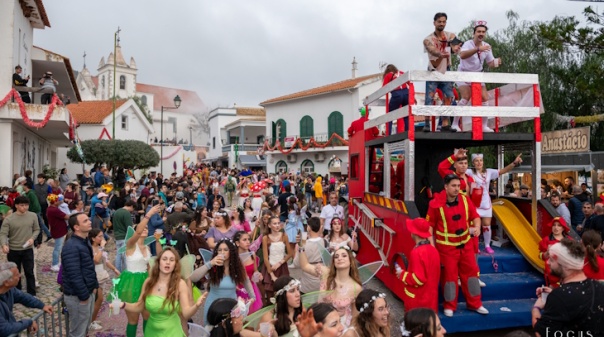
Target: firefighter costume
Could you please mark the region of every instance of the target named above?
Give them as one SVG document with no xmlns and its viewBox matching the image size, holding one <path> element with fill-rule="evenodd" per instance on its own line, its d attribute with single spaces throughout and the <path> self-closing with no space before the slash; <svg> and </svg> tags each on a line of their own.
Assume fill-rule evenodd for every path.
<svg viewBox="0 0 604 337">
<path fill-rule="evenodd" d="M 489 313 L 482 305 L 481 296 L 481 288 L 479 282 L 479 269 L 476 261 L 474 249 L 471 240 L 470 226 L 474 220 L 479 218 L 476 208 L 469 198 L 459 192 L 454 202 L 447 202 L 447 192 L 444 190 L 435 194 L 434 199 L 430 201 L 426 219 L 431 225 L 434 235 L 435 246 L 438 250 L 443 268 L 441 277 L 444 297 L 444 309 L 454 312 L 457 308 L 458 292 L 458 279 L 461 279 L 461 287 L 467 302 L 468 309 L 478 311 L 482 313 Z"/>
<path fill-rule="evenodd" d="M 470 176 L 465 174 L 465 170 L 460 173 L 451 169 L 451 167 L 455 162 L 459 160 L 455 154 L 454 154 L 439 163 L 438 167 L 438 171 L 439 175 L 443 178 L 449 174 L 453 174 L 457 175 L 460 179 L 460 193 L 470 197 L 471 186 L 475 183 L 474 179 Z M 473 247 L 475 254 L 479 254 L 479 237 L 477 236 L 472 238 L 472 242 L 469 244 Z M 467 160 L 467 158 L 463 160 Z"/>
<path fill-rule="evenodd" d="M 365 122 L 369 120 L 369 118 L 366 112 L 365 107 L 361 107 L 359 110 L 361 116 L 358 120 L 353 121 L 347 131 L 350 138 L 353 135 L 358 132 L 362 132 L 364 130 L 364 126 Z M 366 141 L 379 137 L 379 129 L 375 126 L 366 130 L 365 131 L 365 141 Z"/>
<path fill-rule="evenodd" d="M 560 278 L 551 274 L 551 269 L 548 263 L 548 255 L 544 253 L 546 253 L 551 245 L 552 245 L 561 241 L 555 238 L 552 232 L 552 228 L 555 222 L 560 224 L 563 228 L 562 236 L 569 238 L 568 234 L 570 230 L 564 218 L 560 217 L 555 217 L 548 223 L 544 229 L 543 228 L 544 233 L 551 233 L 545 235 L 542 239 L 539 244 L 539 257 L 545 261 L 545 265 L 544 274 L 545 282 L 548 287 L 554 288 L 558 288 L 560 285 Z"/>
<path fill-rule="evenodd" d="M 431 245 L 428 239 L 431 235 L 429 229 L 430 225 L 424 218 L 417 218 L 415 219 L 406 219 L 407 231 L 424 240 L 417 242 L 410 254 L 408 261 L 409 261 L 407 270 L 401 273 L 400 278 L 404 285 L 404 295 L 403 299 L 405 312 L 415 308 L 430 308 L 436 312 L 438 311 L 438 287 L 440 276 L 440 257 L 438 252 L 435 247 Z"/>
</svg>

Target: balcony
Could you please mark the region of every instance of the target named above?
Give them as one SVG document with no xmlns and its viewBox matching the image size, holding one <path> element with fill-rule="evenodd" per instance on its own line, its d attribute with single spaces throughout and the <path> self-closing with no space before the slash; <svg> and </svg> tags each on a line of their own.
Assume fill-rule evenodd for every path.
<svg viewBox="0 0 604 337">
<path fill-rule="evenodd" d="M 227 145 L 223 145 L 222 148 L 222 153 L 236 152 L 235 151 L 235 145 L 238 145 L 238 152 L 246 151 L 247 152 L 257 152 L 259 148 L 263 146 L 263 144 L 229 144 Z"/>
<path fill-rule="evenodd" d="M 45 127 L 41 128 L 33 128 L 27 125 L 24 121 L 18 104 L 10 102 L 0 109 L 0 120 L 12 120 L 19 125 L 31 131 L 40 137 L 50 141 L 57 146 L 67 146 L 71 144 L 68 138 L 69 128 L 69 113 L 66 107 L 62 106 L 56 106 L 53 111 Z M 45 118 L 49 105 L 35 104 L 25 104 L 25 110 L 28 118 L 33 122 L 40 122 Z"/>
<path fill-rule="evenodd" d="M 264 147 L 266 151 L 273 151 L 279 145 L 283 148 L 290 148 L 295 144 L 296 148 L 300 150 L 323 150 L 323 148 L 318 147 L 315 145 L 327 146 L 324 148 L 347 147 L 348 145 L 348 136 L 346 135 L 341 139 L 335 134 L 322 133 L 320 134 L 316 134 L 311 137 L 301 137 L 298 135 L 289 135 L 279 139 L 266 138 L 269 148 Z"/>
</svg>

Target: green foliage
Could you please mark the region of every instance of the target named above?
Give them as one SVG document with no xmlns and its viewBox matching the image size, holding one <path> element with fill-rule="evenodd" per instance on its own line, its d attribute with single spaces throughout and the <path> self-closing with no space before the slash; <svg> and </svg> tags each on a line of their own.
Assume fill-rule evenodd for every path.
<svg viewBox="0 0 604 337">
<path fill-rule="evenodd" d="M 88 140 L 80 142 L 86 159 L 85 164 L 105 164 L 110 168 L 137 169 L 143 169 L 153 167 L 158 165 L 160 160 L 159 155 L 151 146 L 143 142 L 134 140 Z M 77 154 L 75 147 L 71 147 L 66 156 L 73 162 L 82 163 L 82 159 Z"/>
<path fill-rule="evenodd" d="M 59 171 L 57 168 L 53 168 L 51 167 L 47 164 L 46 163 L 43 167 L 43 173 L 47 179 L 50 179 L 57 180 L 59 175 Z"/>
<path fill-rule="evenodd" d="M 143 113 L 150 124 L 153 124 L 153 120 L 149 111 L 149 108 L 145 105 L 142 102 L 140 97 L 138 96 L 133 96 L 132 98 L 137 105 L 138 107 Z"/>
</svg>

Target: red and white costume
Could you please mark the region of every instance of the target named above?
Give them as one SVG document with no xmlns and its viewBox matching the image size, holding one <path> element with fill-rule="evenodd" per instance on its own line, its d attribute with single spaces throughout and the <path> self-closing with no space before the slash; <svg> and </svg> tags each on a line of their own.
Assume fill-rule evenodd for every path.
<svg viewBox="0 0 604 337">
<path fill-rule="evenodd" d="M 546 285 L 552 288 L 558 288 L 560 285 L 560 278 L 551 274 L 551 269 L 548 263 L 548 260 L 544 254 L 548 251 L 549 247 L 554 244 L 560 242 L 560 241 L 555 238 L 551 232 L 554 223 L 557 222 L 564 228 L 562 235 L 568 238 L 569 228 L 564 218 L 556 217 L 548 223 L 544 229 L 544 232 L 551 233 L 543 237 L 539 244 L 539 257 L 545 261 L 544 277 L 545 279 Z"/>
<path fill-rule="evenodd" d="M 473 220 L 479 218 L 476 208 L 468 198 L 460 193 L 455 202 L 447 203 L 446 190 L 435 194 L 434 199 L 430 201 L 426 219 L 433 228 L 435 246 L 438 250 L 443 268 L 441 277 L 444 297 L 444 309 L 456 310 L 458 294 L 458 279 L 461 279 L 461 287 L 467 302 L 468 309 L 476 310 L 482 307 L 481 292 L 479 281 L 479 269 L 476 261 L 474 248 L 471 243 L 470 228 Z"/>
</svg>

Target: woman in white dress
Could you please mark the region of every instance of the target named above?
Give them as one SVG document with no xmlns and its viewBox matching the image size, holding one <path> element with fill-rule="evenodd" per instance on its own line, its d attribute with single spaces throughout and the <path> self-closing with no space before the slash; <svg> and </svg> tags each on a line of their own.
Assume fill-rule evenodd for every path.
<svg viewBox="0 0 604 337">
<path fill-rule="evenodd" d="M 518 166 L 522 163 L 521 154 L 519 154 L 513 162 L 500 170 L 492 169 L 484 169 L 483 154 L 473 154 L 471 156 L 473 167 L 467 170 L 466 174 L 474 179 L 475 185 L 472 189 L 478 189 L 482 191 L 482 196 L 480 200 L 471 199 L 475 204 L 477 208 L 477 211 L 481 218 L 482 230 L 485 246 L 485 251 L 490 254 L 494 253 L 493 249 L 490 246 L 492 234 L 491 230 L 492 206 L 491 199 L 489 193 L 489 186 L 491 181 L 496 179 L 501 175 L 510 172 L 514 167 Z M 470 196 L 474 195 L 471 191 Z"/>
</svg>

